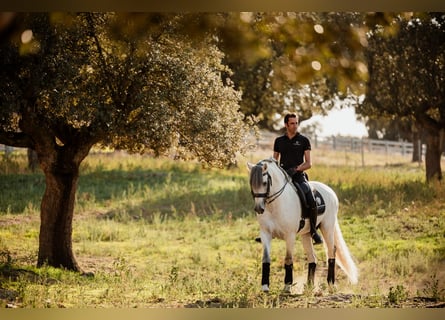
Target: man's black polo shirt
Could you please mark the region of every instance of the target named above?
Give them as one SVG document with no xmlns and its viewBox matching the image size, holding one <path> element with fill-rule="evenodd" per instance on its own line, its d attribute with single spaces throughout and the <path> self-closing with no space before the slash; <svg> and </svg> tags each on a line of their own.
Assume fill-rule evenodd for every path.
<svg viewBox="0 0 445 320">
<path fill-rule="evenodd" d="M 276 138 L 274 144 L 274 151 L 280 153 L 280 166 L 286 170 L 290 168 L 295 168 L 304 162 L 304 152 L 307 150 L 311 150 L 311 145 L 309 139 L 299 133 L 298 133 L 290 140 L 286 134 L 282 136 Z"/>
</svg>

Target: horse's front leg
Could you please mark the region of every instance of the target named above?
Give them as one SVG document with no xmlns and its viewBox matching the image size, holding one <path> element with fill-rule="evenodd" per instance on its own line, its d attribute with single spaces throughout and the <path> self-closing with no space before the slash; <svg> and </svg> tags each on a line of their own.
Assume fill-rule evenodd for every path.
<svg viewBox="0 0 445 320">
<path fill-rule="evenodd" d="M 292 233 L 287 236 L 286 241 L 286 253 L 284 266 L 285 270 L 284 287 L 283 292 L 288 293 L 290 293 L 293 282 L 293 251 L 295 243 L 295 235 L 296 234 Z"/>
<path fill-rule="evenodd" d="M 263 232 L 261 232 L 260 237 L 261 237 L 261 241 L 263 245 L 262 269 L 262 278 L 261 283 L 263 292 L 269 292 L 269 287 L 270 281 L 269 283 L 270 273 L 270 264 L 271 260 L 270 256 L 271 250 L 271 243 L 272 237 L 269 233 Z"/>
</svg>

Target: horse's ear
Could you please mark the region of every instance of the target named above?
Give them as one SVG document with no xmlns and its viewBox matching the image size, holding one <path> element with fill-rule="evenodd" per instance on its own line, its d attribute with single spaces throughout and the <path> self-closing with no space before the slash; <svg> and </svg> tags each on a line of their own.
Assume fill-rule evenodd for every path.
<svg viewBox="0 0 445 320">
<path fill-rule="evenodd" d="M 253 167 L 255 165 L 249 162 L 247 162 L 247 167 L 250 172 Z"/>
</svg>

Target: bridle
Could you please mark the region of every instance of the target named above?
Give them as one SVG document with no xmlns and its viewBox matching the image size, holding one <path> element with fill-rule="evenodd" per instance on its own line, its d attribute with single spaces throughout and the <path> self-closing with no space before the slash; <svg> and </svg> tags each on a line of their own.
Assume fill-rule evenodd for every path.
<svg viewBox="0 0 445 320">
<path fill-rule="evenodd" d="M 272 179 L 269 173 L 265 172 L 264 174 L 263 172 L 263 176 L 267 176 L 267 187 L 266 192 L 262 193 L 254 193 L 251 189 L 251 193 L 254 198 L 264 198 L 267 205 L 268 204 L 269 204 L 276 200 L 284 191 L 285 188 L 289 181 L 287 180 L 285 175 L 285 182 L 284 184 L 278 191 L 271 195 L 269 195 L 270 191 L 270 188 L 272 184 Z"/>
</svg>

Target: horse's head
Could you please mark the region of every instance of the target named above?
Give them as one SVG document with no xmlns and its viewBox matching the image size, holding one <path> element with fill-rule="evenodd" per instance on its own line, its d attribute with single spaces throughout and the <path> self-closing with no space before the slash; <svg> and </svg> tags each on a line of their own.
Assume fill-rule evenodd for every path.
<svg viewBox="0 0 445 320">
<path fill-rule="evenodd" d="M 255 165 L 251 163 L 247 163 L 248 168 L 250 172 L 250 184 L 251 192 L 255 202 L 254 209 L 256 213 L 263 214 L 267 200 L 276 195 L 276 193 L 271 196 L 270 194 L 271 192 L 272 182 L 277 171 L 279 168 L 275 159 L 271 158 L 272 159 L 263 160 L 259 162 Z M 275 198 L 274 198 L 268 202 L 272 202 Z M 275 167 L 277 170 L 274 170 Z"/>
</svg>

